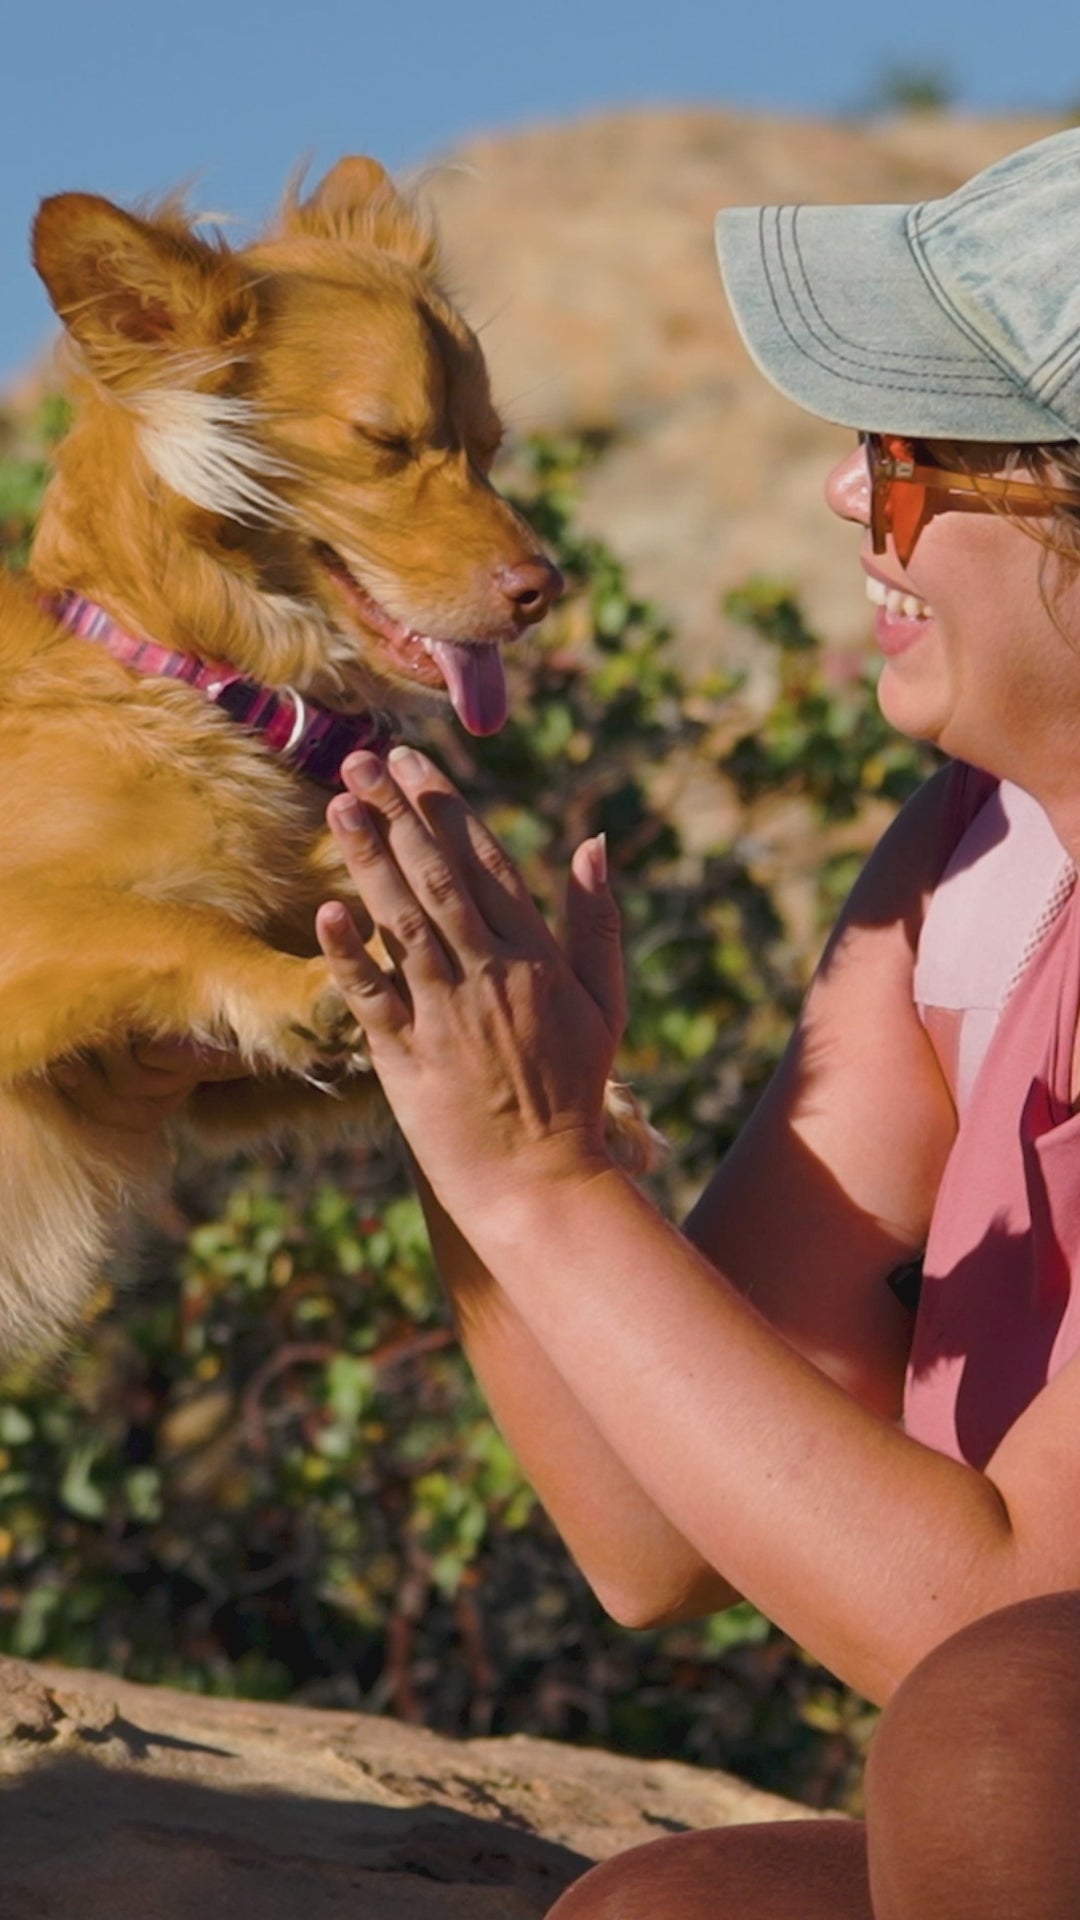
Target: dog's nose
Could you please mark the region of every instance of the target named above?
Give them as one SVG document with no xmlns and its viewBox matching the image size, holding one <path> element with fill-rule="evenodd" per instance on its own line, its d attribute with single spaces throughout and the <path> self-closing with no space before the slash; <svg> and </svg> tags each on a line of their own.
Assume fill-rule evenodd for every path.
<svg viewBox="0 0 1080 1920">
<path fill-rule="evenodd" d="M 564 591 L 564 579 L 558 568 L 546 558 L 542 557 L 510 566 L 499 567 L 495 576 L 497 586 L 514 608 L 519 618 L 528 623 L 539 621 Z"/>
</svg>

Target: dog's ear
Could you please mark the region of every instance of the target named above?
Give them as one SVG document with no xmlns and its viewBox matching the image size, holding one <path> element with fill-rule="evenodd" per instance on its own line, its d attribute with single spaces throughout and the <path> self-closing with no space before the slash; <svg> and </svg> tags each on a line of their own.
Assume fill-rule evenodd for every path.
<svg viewBox="0 0 1080 1920">
<path fill-rule="evenodd" d="M 288 191 L 281 218 L 281 232 L 337 240 L 346 244 L 366 244 L 403 260 L 425 272 L 432 272 L 438 264 L 437 238 L 418 210 L 397 190 L 382 165 L 367 156 L 348 156 L 339 161 L 307 198 L 301 202 L 296 184 Z"/>
<path fill-rule="evenodd" d="M 175 206 L 156 219 L 136 216 L 95 195 L 65 192 L 42 202 L 33 229 L 33 260 L 58 315 L 103 377 L 144 360 L 146 353 L 191 354 L 233 347 L 253 330 L 257 318 L 254 292 L 226 248 L 205 243 L 181 220 Z"/>
</svg>

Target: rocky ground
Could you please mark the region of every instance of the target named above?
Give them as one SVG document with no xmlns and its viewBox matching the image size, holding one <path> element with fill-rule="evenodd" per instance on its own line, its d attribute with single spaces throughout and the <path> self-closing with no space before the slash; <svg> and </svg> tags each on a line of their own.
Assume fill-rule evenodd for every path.
<svg viewBox="0 0 1080 1920">
<path fill-rule="evenodd" d="M 535 1920 L 591 1862 L 667 1833 L 723 1823 L 815 1816 L 733 1779 L 669 1762 L 639 1762 L 521 1737 L 455 1742 L 413 1727 L 352 1713 L 224 1701 L 122 1683 L 107 1677 L 0 1661 L 0 1920 L 331 1920 Z"/>
</svg>

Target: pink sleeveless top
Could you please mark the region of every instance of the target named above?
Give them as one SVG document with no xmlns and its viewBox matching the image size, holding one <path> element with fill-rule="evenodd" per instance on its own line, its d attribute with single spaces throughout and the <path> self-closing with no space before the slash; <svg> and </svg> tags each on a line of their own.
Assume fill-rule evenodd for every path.
<svg viewBox="0 0 1080 1920">
<path fill-rule="evenodd" d="M 915 1001 L 956 1096 L 960 1124 L 937 1197 L 929 1234 L 905 1393 L 904 1426 L 912 1437 L 982 1469 L 1004 1435 L 1049 1378 L 1080 1348 L 1080 1114 L 1071 1111 L 1072 1060 L 1080 1008 L 1080 897 L 1075 870 L 1039 805 L 1021 790 L 957 766 L 953 771 L 959 833 L 926 915 L 915 966 Z"/>
</svg>

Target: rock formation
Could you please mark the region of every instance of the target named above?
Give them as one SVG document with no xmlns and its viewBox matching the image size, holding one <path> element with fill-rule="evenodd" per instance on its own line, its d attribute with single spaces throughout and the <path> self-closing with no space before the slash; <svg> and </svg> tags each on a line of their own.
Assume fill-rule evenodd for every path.
<svg viewBox="0 0 1080 1920">
<path fill-rule="evenodd" d="M 595 1860 L 669 1832 L 734 1822 L 812 1815 L 730 1778 L 669 1762 L 639 1762 L 523 1737 L 456 1742 L 416 1728 L 360 1714 L 213 1699 L 119 1682 L 110 1677 L 0 1661 L 0 1920 L 321 1920 L 539 1920 L 563 1889 Z"/>
</svg>

